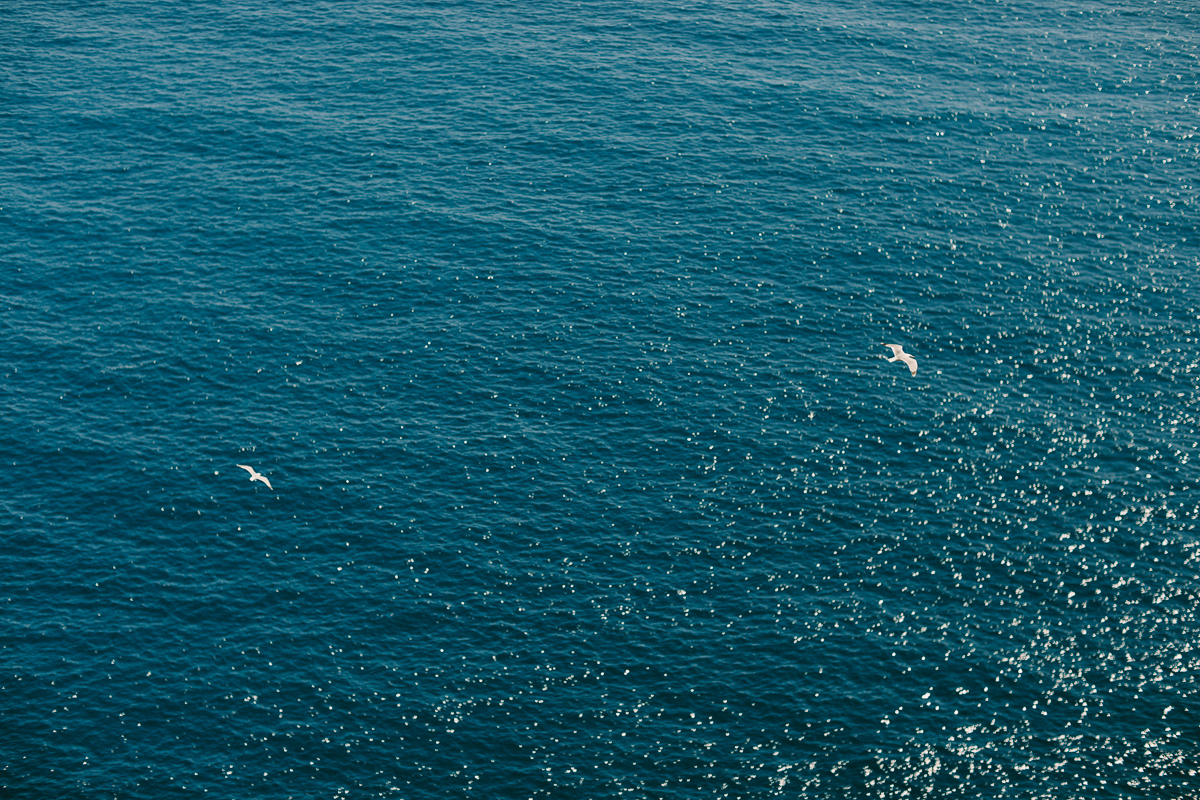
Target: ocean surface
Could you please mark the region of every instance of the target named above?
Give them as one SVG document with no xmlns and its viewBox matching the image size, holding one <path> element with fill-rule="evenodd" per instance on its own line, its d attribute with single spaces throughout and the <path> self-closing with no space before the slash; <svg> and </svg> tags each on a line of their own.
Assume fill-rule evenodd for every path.
<svg viewBox="0 0 1200 800">
<path fill-rule="evenodd" d="M 0 797 L 69 800 L 189 798 L 655 798 L 1183 798 L 1200 796 L 1200 229 L 1200 11 L 1168 0 L 979 2 L 729 0 L 177 2 L 7 0 L 0 20 Z M 893 342 L 917 358 L 917 374 L 887 360 Z"/>
</svg>

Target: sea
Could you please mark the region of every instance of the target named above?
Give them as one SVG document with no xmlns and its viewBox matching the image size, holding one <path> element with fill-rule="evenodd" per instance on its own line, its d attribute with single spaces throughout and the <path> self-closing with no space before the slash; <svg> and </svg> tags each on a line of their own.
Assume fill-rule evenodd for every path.
<svg viewBox="0 0 1200 800">
<path fill-rule="evenodd" d="M 39 800 L 530 799 L 1200 798 L 1200 59 L 1200 11 L 1183 0 L 492 0 L 6 0 L 0 10 L 0 797 Z M 892 357 L 891 343 L 916 358 L 916 374 Z"/>
</svg>

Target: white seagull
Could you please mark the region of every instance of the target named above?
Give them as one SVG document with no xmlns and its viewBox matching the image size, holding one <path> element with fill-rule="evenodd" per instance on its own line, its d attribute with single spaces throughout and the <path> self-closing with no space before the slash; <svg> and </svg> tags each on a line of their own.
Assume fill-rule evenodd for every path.
<svg viewBox="0 0 1200 800">
<path fill-rule="evenodd" d="M 884 345 L 892 349 L 893 357 L 888 359 L 889 362 L 901 361 L 907 365 L 914 377 L 917 371 L 917 361 L 913 356 L 904 352 L 901 345 L 893 344 L 888 344 Z"/>
<path fill-rule="evenodd" d="M 237 466 L 248 471 L 250 475 L 250 481 L 259 481 L 265 484 L 270 489 L 274 490 L 268 479 L 256 471 L 250 466 L 238 464 Z"/>
</svg>

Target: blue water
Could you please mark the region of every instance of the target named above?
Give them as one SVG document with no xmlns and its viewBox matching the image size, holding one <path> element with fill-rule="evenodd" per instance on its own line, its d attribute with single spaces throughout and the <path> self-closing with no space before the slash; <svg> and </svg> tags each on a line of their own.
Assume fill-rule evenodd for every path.
<svg viewBox="0 0 1200 800">
<path fill-rule="evenodd" d="M 1194 7 L 1181 2 L 581 2 L 56 3 L 10 0 L 0 11 L 0 791 L 9 798 L 1185 798 L 1200 786 L 1200 495 L 1199 37 Z M 917 375 L 885 359 L 894 341 L 918 358 Z M 275 487 L 250 482 L 238 463 L 255 466 Z"/>
</svg>

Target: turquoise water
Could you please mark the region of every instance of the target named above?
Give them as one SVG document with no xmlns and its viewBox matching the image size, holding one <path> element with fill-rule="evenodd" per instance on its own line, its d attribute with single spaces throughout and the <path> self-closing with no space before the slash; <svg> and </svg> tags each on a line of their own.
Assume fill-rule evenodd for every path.
<svg viewBox="0 0 1200 800">
<path fill-rule="evenodd" d="M 581 4 L 16 2 L 0 10 L 0 376 L 0 784 L 11 797 L 500 798 L 1180 798 L 1194 795 L 1199 778 L 1197 458 L 1200 361 L 1196 14 L 1179 3 Z M 918 374 L 885 360 L 894 341 L 918 359 Z M 238 463 L 255 466 L 274 487 L 250 482 Z"/>
</svg>

